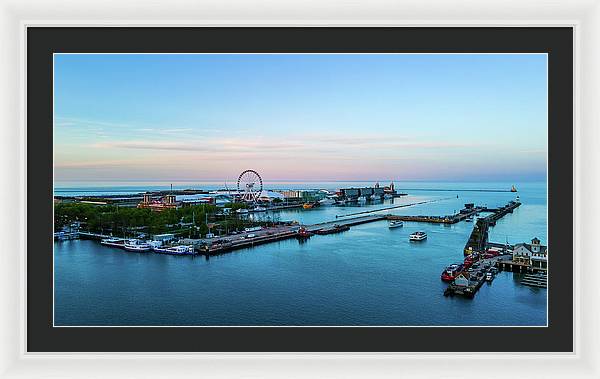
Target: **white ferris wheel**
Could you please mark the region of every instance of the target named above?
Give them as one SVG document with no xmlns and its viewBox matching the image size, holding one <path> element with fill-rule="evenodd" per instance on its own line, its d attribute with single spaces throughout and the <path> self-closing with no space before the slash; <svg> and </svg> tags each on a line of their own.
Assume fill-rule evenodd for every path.
<svg viewBox="0 0 600 379">
<path fill-rule="evenodd" d="M 256 171 L 252 170 L 244 170 L 239 176 L 237 182 L 237 186 L 238 194 L 243 201 L 250 202 L 256 202 L 260 196 L 262 192 L 263 188 L 263 184 L 262 179 Z"/>
</svg>

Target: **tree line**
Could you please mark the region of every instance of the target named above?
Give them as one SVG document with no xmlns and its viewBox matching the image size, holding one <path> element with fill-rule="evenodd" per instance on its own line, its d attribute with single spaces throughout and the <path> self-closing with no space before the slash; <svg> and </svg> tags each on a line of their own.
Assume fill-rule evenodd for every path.
<svg viewBox="0 0 600 379">
<path fill-rule="evenodd" d="M 210 204 L 193 205 L 174 209 L 167 209 L 157 212 L 146 208 L 122 207 L 115 205 L 97 205 L 81 203 L 57 203 L 54 208 L 54 225 L 56 232 L 76 222 L 80 223 L 82 229 L 97 233 L 107 234 L 111 233 L 115 236 L 128 236 L 142 232 L 150 234 L 172 233 L 193 238 L 198 238 L 204 236 L 209 232 L 222 234 L 263 223 L 240 218 L 234 211 L 240 208 L 245 208 L 246 204 L 234 203 L 227 205 L 230 211 L 227 215 L 222 209 Z"/>
</svg>

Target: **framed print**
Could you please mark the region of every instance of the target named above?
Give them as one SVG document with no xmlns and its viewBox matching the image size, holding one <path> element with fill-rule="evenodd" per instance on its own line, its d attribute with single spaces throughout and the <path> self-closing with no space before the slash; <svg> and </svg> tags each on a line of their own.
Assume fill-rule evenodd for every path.
<svg viewBox="0 0 600 379">
<path fill-rule="evenodd" d="M 497 360 L 500 374 L 570 371 L 585 376 L 579 365 L 595 345 L 581 329 L 594 313 L 594 303 L 581 297 L 595 259 L 580 255 L 587 243 L 580 236 L 594 224 L 581 222 L 595 200 L 581 188 L 581 169 L 592 169 L 593 158 L 585 159 L 594 135 L 579 127 L 596 119 L 580 110 L 596 93 L 581 82 L 578 59 L 593 62 L 596 56 L 581 56 L 581 44 L 597 37 L 591 27 L 583 38 L 579 22 L 530 25 L 296 25 L 68 25 L 26 22 L 22 23 L 22 147 L 21 161 L 23 199 L 9 206 L 22 206 L 22 294 L 20 352 L 13 369 L 42 357 L 67 356 L 137 358 L 119 365 L 126 371 L 148 363 L 149 376 L 165 373 L 160 364 L 183 359 L 190 368 L 212 362 L 207 375 L 221 376 L 234 360 L 241 371 L 280 360 L 274 369 L 281 376 L 283 362 L 304 372 L 295 358 L 318 360 L 322 374 L 342 361 L 353 372 L 352 356 L 375 371 L 402 367 L 417 376 L 419 359 L 432 359 L 431 375 L 438 375 L 456 359 L 479 370 Z M 86 375 L 78 363 L 69 369 L 74 376 Z M 583 211 L 578 202 L 584 198 L 591 204 Z M 589 376 L 598 372 L 587 362 Z"/>
<path fill-rule="evenodd" d="M 562 252 L 573 243 L 565 228 L 570 224 L 572 189 L 557 185 L 573 175 L 568 164 L 571 128 L 557 126 L 572 120 L 572 28 L 499 28 L 475 29 L 347 28 L 300 28 L 92 29 L 28 28 L 28 67 L 40 80 L 28 80 L 29 125 L 39 125 L 50 115 L 53 126 L 30 153 L 40 156 L 49 140 L 47 161 L 53 175 L 53 202 L 46 202 L 54 220 L 52 226 L 39 217 L 28 217 L 29 229 L 54 228 L 53 255 L 47 255 L 52 271 L 38 258 L 28 261 L 28 289 L 45 273 L 54 282 L 50 292 L 28 294 L 28 309 L 52 308 L 28 314 L 28 350 L 62 349 L 44 333 L 57 333 L 65 344 L 84 333 L 101 333 L 90 347 L 109 351 L 117 336 L 143 333 L 156 343 L 129 338 L 119 349 L 179 351 L 209 350 L 312 351 L 318 346 L 322 351 L 440 351 L 439 340 L 451 340 L 468 330 L 475 336 L 498 332 L 494 346 L 478 346 L 479 351 L 496 351 L 517 336 L 530 336 L 518 347 L 523 350 L 572 351 L 572 306 L 570 269 L 551 276 L 551 244 Z M 31 188 L 46 188 L 36 181 L 47 177 L 28 167 Z M 572 258 L 563 253 L 554 260 L 556 267 L 572 267 Z M 45 241 L 32 234 L 27 246 L 40 250 Z M 41 213 L 43 197 L 35 195 L 27 203 Z M 170 41 L 187 40 L 202 41 L 187 49 Z M 427 329 L 441 336 L 433 342 L 420 338 Z M 140 32 L 153 41 L 152 46 L 138 45 Z M 552 160 L 553 142 L 560 146 L 560 161 Z M 51 94 L 38 87 L 43 79 L 51 81 Z M 424 342 L 408 346 L 395 342 L 407 338 Z M 42 107 L 49 94 L 53 108 Z M 156 46 L 162 36 L 170 43 Z M 194 335 L 187 345 L 182 335 Z M 103 44 L 94 50 L 93 40 Z"/>
</svg>

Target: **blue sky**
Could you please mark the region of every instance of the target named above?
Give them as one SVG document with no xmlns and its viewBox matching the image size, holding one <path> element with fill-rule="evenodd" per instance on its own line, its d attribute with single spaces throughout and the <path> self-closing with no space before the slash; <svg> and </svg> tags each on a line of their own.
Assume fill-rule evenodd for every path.
<svg viewBox="0 0 600 379">
<path fill-rule="evenodd" d="M 245 168 L 255 168 L 267 180 L 390 180 L 521 181 L 545 179 L 547 148 L 547 72 L 545 55 L 448 54 L 306 55 L 84 55 L 55 55 L 54 77 L 55 81 L 54 163 L 56 181 L 121 180 L 232 180 Z"/>
</svg>

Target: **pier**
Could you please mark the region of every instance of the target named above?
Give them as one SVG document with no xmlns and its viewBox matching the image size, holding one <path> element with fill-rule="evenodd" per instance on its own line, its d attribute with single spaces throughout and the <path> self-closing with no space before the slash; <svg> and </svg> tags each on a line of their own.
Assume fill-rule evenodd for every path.
<svg viewBox="0 0 600 379">
<path fill-rule="evenodd" d="M 495 257 L 481 259 L 477 264 L 477 267 L 471 271 L 464 271 L 459 275 L 460 281 L 456 280 L 448 286 L 444 292 L 444 296 L 461 295 L 472 299 L 486 280 L 486 276 L 490 273 L 493 277 L 495 275 L 496 265 L 499 260 L 503 258 L 503 256 L 497 256 Z"/>
<path fill-rule="evenodd" d="M 382 208 L 377 209 L 358 212 L 351 213 L 343 215 L 336 215 L 336 218 L 347 217 L 364 214 L 376 213 L 388 210 L 408 207 L 418 205 L 431 203 L 446 200 L 453 199 L 451 198 L 446 198 L 442 199 L 437 199 L 431 200 L 412 203 L 393 206 Z"/>
<path fill-rule="evenodd" d="M 511 201 L 505 206 L 495 209 L 483 208 L 482 212 L 492 212 L 492 214 L 486 217 L 477 219 L 471 234 L 464 248 L 464 255 L 468 255 L 474 252 L 484 252 L 488 244 L 489 227 L 494 226 L 499 219 L 512 212 L 522 204 L 517 201 Z"/>
<path fill-rule="evenodd" d="M 470 268 L 461 272 L 457 277 L 447 288 L 444 293 L 444 296 L 454 295 L 456 294 L 465 296 L 469 298 L 473 298 L 485 280 L 486 275 L 490 274 L 494 275 L 494 270 L 501 269 L 505 270 L 509 268 L 511 270 L 518 268 L 519 271 L 530 269 L 528 264 L 517 262 L 513 262 L 511 252 L 514 248 L 514 246 L 488 242 L 489 227 L 495 225 L 497 221 L 506 215 L 512 212 L 522 204 L 517 201 L 510 201 L 507 205 L 494 209 L 482 208 L 481 212 L 492 212 L 488 216 L 478 219 L 474 226 L 470 236 L 463 251 L 465 256 L 477 256 L 477 263 L 472 265 L 478 269 Z M 490 247 L 501 248 L 504 253 L 500 255 L 492 255 L 486 252 Z"/>
</svg>

